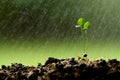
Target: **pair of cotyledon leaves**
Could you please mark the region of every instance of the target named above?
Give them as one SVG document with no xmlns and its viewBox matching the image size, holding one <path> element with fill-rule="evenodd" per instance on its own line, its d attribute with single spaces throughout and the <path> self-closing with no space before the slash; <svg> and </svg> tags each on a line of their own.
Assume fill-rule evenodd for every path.
<svg viewBox="0 0 120 80">
<path fill-rule="evenodd" d="M 85 21 L 85 19 L 83 18 L 79 18 L 77 22 L 77 26 L 75 27 L 80 27 L 84 30 L 88 30 L 90 26 L 90 22 L 89 21 Z"/>
</svg>

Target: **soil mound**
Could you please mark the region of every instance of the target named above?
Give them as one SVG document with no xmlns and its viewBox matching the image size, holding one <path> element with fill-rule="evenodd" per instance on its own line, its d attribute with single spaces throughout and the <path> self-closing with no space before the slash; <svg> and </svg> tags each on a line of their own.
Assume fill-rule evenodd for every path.
<svg viewBox="0 0 120 80">
<path fill-rule="evenodd" d="M 38 67 L 30 66 L 26 66 L 19 63 L 11 64 L 11 66 L 8 66 L 2 65 L 0 71 L 0 80 L 120 80 L 120 61 L 116 60 L 117 59 L 112 59 L 107 61 L 102 59 L 98 60 L 90 61 L 92 60 L 87 59 L 87 57 L 85 54 L 83 58 L 80 58 L 80 57 L 76 60 L 75 58 L 59 59 L 51 57 L 49 57 L 47 61 L 46 61 L 44 65 L 43 65 L 39 63 L 37 66 Z"/>
</svg>

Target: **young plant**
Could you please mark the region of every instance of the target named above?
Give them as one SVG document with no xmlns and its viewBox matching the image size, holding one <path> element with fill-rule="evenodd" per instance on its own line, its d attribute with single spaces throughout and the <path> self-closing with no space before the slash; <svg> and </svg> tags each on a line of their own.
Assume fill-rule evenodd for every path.
<svg viewBox="0 0 120 80">
<path fill-rule="evenodd" d="M 83 28 L 84 32 L 84 38 L 85 42 L 84 40 L 84 47 L 85 45 L 84 49 L 84 53 L 88 53 L 88 30 L 90 26 L 90 22 L 88 21 L 86 22 L 85 23 Z"/>
<path fill-rule="evenodd" d="M 87 32 L 90 26 L 90 22 L 89 21 L 85 21 L 85 19 L 83 18 L 79 18 L 77 22 L 77 23 L 76 27 L 80 27 L 82 36 L 82 40 L 84 51 L 84 53 L 88 53 L 88 32 Z"/>
</svg>

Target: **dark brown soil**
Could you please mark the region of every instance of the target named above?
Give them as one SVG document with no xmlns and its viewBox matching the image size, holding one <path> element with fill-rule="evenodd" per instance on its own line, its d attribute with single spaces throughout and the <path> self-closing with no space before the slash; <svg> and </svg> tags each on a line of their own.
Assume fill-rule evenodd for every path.
<svg viewBox="0 0 120 80">
<path fill-rule="evenodd" d="M 37 67 L 29 66 L 25 66 L 21 64 L 15 63 L 16 64 L 11 64 L 11 66 L 8 66 L 2 65 L 0 71 L 0 80 L 120 80 L 120 61 L 116 60 L 117 59 L 112 59 L 107 61 L 102 59 L 98 60 L 96 60 L 92 61 L 87 59 L 87 56 L 85 56 L 82 58 L 79 57 L 76 61 L 74 58 L 63 59 L 59 59 L 50 57 L 45 63 L 46 64 L 42 65 L 39 63 Z"/>
</svg>

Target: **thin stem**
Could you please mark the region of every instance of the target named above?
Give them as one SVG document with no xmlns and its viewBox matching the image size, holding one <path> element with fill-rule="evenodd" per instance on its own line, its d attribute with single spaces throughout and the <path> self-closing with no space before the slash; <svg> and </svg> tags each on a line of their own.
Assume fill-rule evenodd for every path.
<svg viewBox="0 0 120 80">
<path fill-rule="evenodd" d="M 81 33 L 82 35 L 81 40 L 81 44 L 83 47 L 82 48 L 84 53 L 85 51 L 85 36 L 83 28 L 81 28 Z"/>
<path fill-rule="evenodd" d="M 88 53 L 88 35 L 87 30 L 83 31 L 85 32 L 85 52 Z"/>
</svg>

